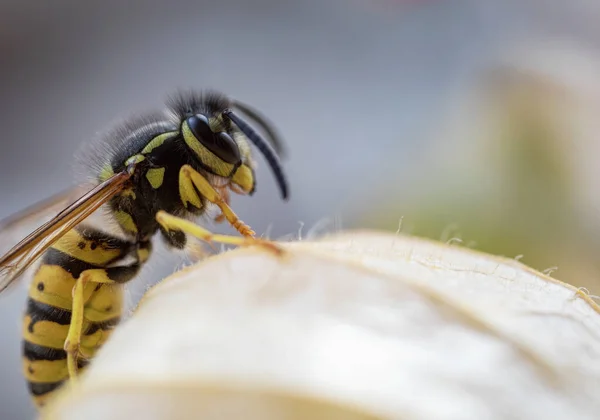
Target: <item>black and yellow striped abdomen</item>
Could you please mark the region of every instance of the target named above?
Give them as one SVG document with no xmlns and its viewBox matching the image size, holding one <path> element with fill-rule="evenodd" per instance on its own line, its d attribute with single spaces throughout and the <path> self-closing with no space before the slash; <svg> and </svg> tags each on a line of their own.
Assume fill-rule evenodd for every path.
<svg viewBox="0 0 600 420">
<path fill-rule="evenodd" d="M 274 129 L 253 108 L 215 92 L 203 93 L 191 91 L 177 95 L 169 101 L 167 112 L 143 115 L 116 127 L 105 135 L 106 143 L 85 159 L 85 167 L 97 182 L 96 186 L 14 247 L 4 256 L 0 256 L 0 292 L 14 281 L 39 256 L 36 250 L 47 249 L 31 284 L 23 326 L 23 369 L 34 401 L 41 406 L 68 379 L 78 374 L 78 366 L 88 362 L 108 338 L 112 329 L 119 321 L 123 308 L 122 284 L 134 278 L 150 254 L 152 238 L 159 232 L 170 248 L 184 249 L 188 234 L 207 241 L 216 239 L 215 235 L 191 223 L 188 218 L 204 215 L 208 205 L 216 205 L 222 213 L 215 220 L 227 221 L 244 237 L 253 237 L 255 232 L 238 218 L 229 205 L 230 192 L 251 196 L 256 189 L 255 166 L 250 145 L 254 144 L 263 155 L 274 173 L 283 198 L 287 199 L 288 187 L 276 151 L 280 143 Z M 85 216 L 104 205 L 113 224 L 126 239 L 121 239 L 83 225 Z M 269 145 L 233 108 L 238 109 L 261 127 L 271 140 Z M 249 244 L 252 239 L 228 238 L 219 234 L 219 241 L 235 245 Z M 44 212 L 52 210 L 44 200 Z M 13 220 L 4 226 L 15 225 Z"/>
<path fill-rule="evenodd" d="M 64 347 L 71 320 L 71 312 L 73 304 L 72 291 L 78 278 L 85 270 L 102 269 L 119 260 L 129 252 L 130 244 L 94 231 L 82 233 L 81 229 L 74 229 L 68 233 L 58 242 L 46 252 L 30 286 L 29 295 L 23 326 L 23 369 L 32 397 L 37 405 L 43 405 L 46 399 L 68 379 L 67 356 Z M 87 283 L 85 289 L 84 323 L 81 340 L 79 366 L 83 367 L 110 335 L 112 328 L 119 322 L 123 305 L 122 286 L 118 283 L 101 284 L 97 283 Z"/>
</svg>

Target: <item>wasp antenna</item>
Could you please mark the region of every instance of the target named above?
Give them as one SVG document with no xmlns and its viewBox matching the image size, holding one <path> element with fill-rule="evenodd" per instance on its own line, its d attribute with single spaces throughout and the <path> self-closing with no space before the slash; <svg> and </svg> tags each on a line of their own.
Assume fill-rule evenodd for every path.
<svg viewBox="0 0 600 420">
<path fill-rule="evenodd" d="M 285 149 L 284 143 L 281 138 L 281 137 L 273 125 L 257 110 L 249 105 L 234 99 L 233 105 L 261 126 L 268 136 L 271 144 L 276 152 L 280 157 L 285 159 L 287 153 Z"/>
<path fill-rule="evenodd" d="M 286 200 L 288 197 L 288 185 L 279 158 L 271 145 L 267 142 L 248 124 L 231 110 L 227 109 L 222 114 L 232 121 L 250 140 L 261 152 L 270 166 L 275 176 L 283 199 Z"/>
</svg>

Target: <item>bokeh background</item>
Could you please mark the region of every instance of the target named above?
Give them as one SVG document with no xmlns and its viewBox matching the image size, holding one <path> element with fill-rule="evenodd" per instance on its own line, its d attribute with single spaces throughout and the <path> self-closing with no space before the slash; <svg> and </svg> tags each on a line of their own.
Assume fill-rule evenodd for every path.
<svg viewBox="0 0 600 420">
<path fill-rule="evenodd" d="M 600 125 L 600 3 L 582 0 L 317 0 L 291 1 L 258 0 L 180 1 L 60 1 L 0 0 L 0 217 L 6 216 L 73 183 L 72 153 L 116 120 L 139 111 L 160 107 L 164 97 L 176 87 L 217 88 L 256 106 L 274 121 L 287 140 L 289 155 L 285 165 L 291 184 L 291 200 L 283 204 L 262 159 L 256 197 L 234 199 L 234 208 L 257 232 L 290 239 L 348 228 L 372 227 L 424 236 L 523 260 L 526 264 L 600 295 L 598 247 L 600 194 L 598 129 Z M 34 416 L 21 375 L 20 332 L 25 286 L 0 295 L 0 419 L 28 419 Z M 181 265 L 182 257 L 157 252 L 135 285 L 140 291 Z M 213 229 L 230 233 L 226 227 L 209 225 Z"/>
</svg>

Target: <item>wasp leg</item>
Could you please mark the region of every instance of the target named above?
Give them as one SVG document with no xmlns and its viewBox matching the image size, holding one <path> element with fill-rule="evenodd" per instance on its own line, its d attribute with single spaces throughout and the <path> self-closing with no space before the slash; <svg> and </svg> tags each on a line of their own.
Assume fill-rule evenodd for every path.
<svg viewBox="0 0 600 420">
<path fill-rule="evenodd" d="M 230 202 L 230 194 L 228 188 L 224 188 L 220 191 L 224 201 L 228 206 Z M 217 223 L 221 223 L 225 220 L 225 216 L 222 212 L 221 214 L 215 217 L 214 220 Z"/>
<path fill-rule="evenodd" d="M 231 197 L 230 191 L 232 191 L 237 194 L 244 195 L 245 193 L 242 189 L 238 187 L 235 184 L 231 183 L 226 187 L 221 190 L 221 194 L 226 204 L 229 205 L 230 203 L 230 195 Z M 216 216 L 214 220 L 218 223 L 222 223 L 225 219 L 225 215 L 223 214 L 219 214 L 221 215 Z"/>
<path fill-rule="evenodd" d="M 219 207 L 224 217 L 241 235 L 250 237 L 255 235 L 255 232 L 238 217 L 229 206 L 226 201 L 210 184 L 203 176 L 188 165 L 184 165 L 180 171 L 180 193 L 182 200 L 186 206 L 190 202 L 197 207 L 201 207 L 201 201 L 196 190 L 209 201 Z"/>
<path fill-rule="evenodd" d="M 87 278 L 83 272 L 76 282 L 73 292 L 73 303 L 71 315 L 71 320 L 66 341 L 65 342 L 64 349 L 67 354 L 67 366 L 70 379 L 76 379 L 77 369 L 77 360 L 83 325 L 83 315 L 85 302 L 84 295 L 84 290 Z"/>
<path fill-rule="evenodd" d="M 125 283 L 132 279 L 139 272 L 140 266 L 140 262 L 136 262 L 130 265 L 113 267 L 102 269 L 92 269 L 82 272 L 77 280 L 73 290 L 73 302 L 70 323 L 67 338 L 65 342 L 64 349 L 67 354 L 67 366 L 70 379 L 77 378 L 78 360 L 82 334 L 85 304 L 84 290 L 87 283 Z"/>
<path fill-rule="evenodd" d="M 280 255 L 284 251 L 277 245 L 271 241 L 250 237 L 240 237 L 227 235 L 215 234 L 200 226 L 190 221 L 174 216 L 163 211 L 159 211 L 156 216 L 156 221 L 167 231 L 180 231 L 210 243 L 215 242 L 239 246 L 248 246 L 255 245 L 263 247 Z"/>
</svg>

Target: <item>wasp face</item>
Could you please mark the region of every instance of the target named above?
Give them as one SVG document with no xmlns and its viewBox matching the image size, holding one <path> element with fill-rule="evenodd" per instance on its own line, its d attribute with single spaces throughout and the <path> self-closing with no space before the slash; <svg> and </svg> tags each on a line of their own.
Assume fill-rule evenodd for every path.
<svg viewBox="0 0 600 420">
<path fill-rule="evenodd" d="M 208 150 L 224 162 L 238 166 L 241 162 L 241 156 L 238 146 L 231 136 L 225 131 L 213 132 L 209 123 L 209 119 L 204 114 L 197 114 L 186 119 L 186 122 L 191 132 L 197 140 Z"/>
<path fill-rule="evenodd" d="M 287 199 L 287 183 L 276 152 L 244 119 L 236 114 L 233 109 L 238 108 L 261 126 L 269 135 L 275 144 L 279 144 L 277 137 L 264 119 L 252 108 L 214 92 L 200 93 L 192 92 L 188 94 L 181 94 L 172 98 L 169 107 L 181 126 L 181 133 L 190 152 L 203 169 L 209 173 L 227 179 L 231 186 L 242 193 L 251 194 L 255 191 L 254 163 L 249 143 L 253 143 L 258 149 L 267 161 L 275 176 L 283 198 Z"/>
<path fill-rule="evenodd" d="M 227 127 L 222 119 L 215 117 L 209 119 L 205 114 L 196 114 L 186 118 L 182 124 L 182 131 L 185 141 L 201 164 L 203 168 L 212 174 L 229 179 L 231 183 L 238 187 L 241 193 L 252 194 L 255 188 L 254 170 L 249 148 L 245 139 L 239 133 L 235 133 Z"/>
<path fill-rule="evenodd" d="M 242 163 L 242 157 L 238 145 L 223 125 L 217 118 L 211 117 L 211 119 L 203 114 L 195 114 L 184 119 L 181 128 L 184 140 L 196 159 L 205 170 L 210 173 L 225 178 L 231 178 Z"/>
</svg>

